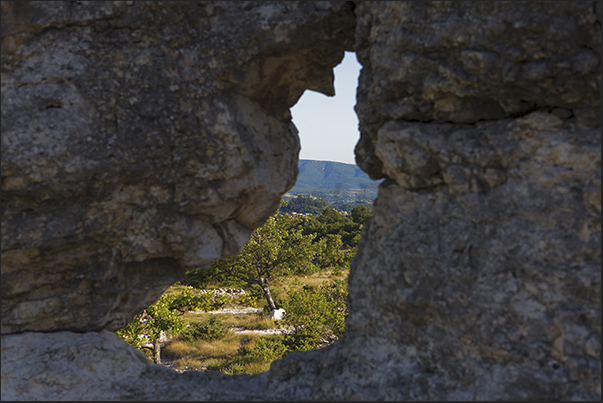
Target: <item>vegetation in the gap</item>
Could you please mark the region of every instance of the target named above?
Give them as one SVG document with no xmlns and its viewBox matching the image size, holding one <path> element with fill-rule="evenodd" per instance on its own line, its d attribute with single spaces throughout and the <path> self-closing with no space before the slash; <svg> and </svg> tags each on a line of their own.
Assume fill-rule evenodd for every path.
<svg viewBox="0 0 603 403">
<path fill-rule="evenodd" d="M 179 333 L 185 328 L 186 323 L 182 316 L 187 312 L 193 310 L 201 310 L 208 311 L 214 306 L 211 294 L 207 293 L 197 293 L 188 288 L 183 288 L 177 294 L 163 293 L 159 300 L 134 317 L 125 327 L 117 331 L 118 335 L 131 345 L 140 349 L 151 357 L 155 363 L 161 363 L 161 338 L 168 333 Z"/>
<path fill-rule="evenodd" d="M 280 207 L 279 211 L 282 213 L 312 214 L 318 214 L 323 211 L 327 207 L 329 207 L 329 205 L 325 199 L 307 196 L 299 196 L 291 198 L 285 203 Z"/>
<path fill-rule="evenodd" d="M 256 373 L 266 371 L 273 360 L 294 352 L 324 347 L 345 335 L 347 280 L 350 262 L 354 255 L 363 226 L 372 215 L 372 208 L 359 204 L 346 214 L 327 206 L 315 215 L 294 215 L 279 213 L 270 217 L 263 226 L 255 230 L 240 255 L 214 261 L 209 267 L 191 271 L 181 283 L 169 288 L 157 302 L 138 315 L 118 333 L 127 342 L 144 351 L 155 362 L 167 362 L 177 370 L 198 369 L 228 373 Z M 244 290 L 235 296 L 219 295 L 210 291 L 227 287 Z M 284 308 L 286 313 L 285 319 L 276 321 L 268 317 L 274 308 Z"/>
<path fill-rule="evenodd" d="M 220 275 L 240 280 L 248 287 L 256 286 L 261 289 L 269 309 L 273 310 L 277 308 L 270 290 L 270 283 L 275 280 L 291 274 L 310 274 L 318 270 L 314 260 L 320 252 L 321 244 L 314 243 L 315 234 L 303 234 L 301 230 L 295 227 L 296 219 L 289 215 L 272 215 L 264 225 L 253 232 L 250 239 L 239 255 L 230 258 L 220 259 L 212 262 L 210 269 Z"/>
</svg>

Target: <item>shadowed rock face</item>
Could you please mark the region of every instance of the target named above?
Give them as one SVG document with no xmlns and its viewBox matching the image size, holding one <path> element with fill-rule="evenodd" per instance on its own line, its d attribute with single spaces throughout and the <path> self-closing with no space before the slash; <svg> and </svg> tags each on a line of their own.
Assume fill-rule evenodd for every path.
<svg viewBox="0 0 603 403">
<path fill-rule="evenodd" d="M 399 399 L 462 400 L 600 399 L 600 250 L 601 135 L 600 126 L 600 11 L 590 2 L 369 2 L 358 5 L 356 51 L 363 66 L 356 107 L 363 134 L 356 150 L 358 164 L 374 178 L 386 177 L 375 205 L 375 215 L 366 232 L 349 280 L 350 312 L 346 331 L 360 338 L 385 338 L 400 352 L 398 374 L 388 376 L 401 387 L 390 389 Z"/>
<path fill-rule="evenodd" d="M 258 3 L 207 2 L 127 3 L 20 2 L 3 5 L 2 90 L 2 332 L 118 329 L 154 300 L 189 268 L 203 266 L 214 259 L 238 253 L 250 235 L 278 206 L 281 195 L 295 184 L 299 143 L 296 130 L 290 120 L 289 109 L 307 88 L 333 95 L 332 69 L 352 46 L 354 21 L 350 4 Z"/>
<path fill-rule="evenodd" d="M 13 2 L 2 6 L 2 399 L 244 400 L 600 400 L 600 213 L 600 2 L 230 2 L 138 3 Z M 332 94 L 332 68 L 352 46 L 355 28 L 355 50 L 363 66 L 356 101 L 362 135 L 356 150 L 358 164 L 375 179 L 385 178 L 350 274 L 347 336 L 330 347 L 277 360 L 267 373 L 250 377 L 192 372 L 179 374 L 151 363 L 111 332 L 153 301 L 187 269 L 239 251 L 253 228 L 260 226 L 295 180 L 299 144 L 287 110 L 306 88 Z"/>
</svg>

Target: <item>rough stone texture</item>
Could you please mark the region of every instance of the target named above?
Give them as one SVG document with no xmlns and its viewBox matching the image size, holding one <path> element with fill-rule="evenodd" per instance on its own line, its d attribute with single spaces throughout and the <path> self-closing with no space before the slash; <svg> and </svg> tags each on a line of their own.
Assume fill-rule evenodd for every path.
<svg viewBox="0 0 603 403">
<path fill-rule="evenodd" d="M 429 189 L 413 189 L 403 173 L 399 182 L 381 186 L 374 219 L 365 235 L 367 240 L 357 258 L 355 270 L 350 279 L 350 317 L 347 323 L 350 333 L 388 338 L 413 362 L 412 374 L 402 377 L 407 385 L 418 379 L 426 384 L 402 394 L 401 399 L 446 399 L 453 396 L 479 400 L 542 400 L 596 399 L 600 392 L 600 181 L 595 178 L 600 166 L 600 128 L 587 128 L 575 122 L 563 122 L 552 114 L 535 112 L 525 117 L 473 125 L 414 123 L 396 126 L 399 141 L 404 144 L 408 132 L 441 167 L 440 176 L 430 173 L 424 180 L 434 182 Z M 436 157 L 446 155 L 466 161 L 461 165 L 450 165 Z M 497 168 L 480 165 L 482 161 L 503 161 Z M 400 146 L 414 155 L 413 148 Z M 392 162 L 384 159 L 384 167 Z M 383 313 L 376 317 L 375 309 Z"/>
<path fill-rule="evenodd" d="M 219 227 L 232 222 L 249 230 L 259 224 L 294 177 L 297 143 L 286 109 L 303 90 L 314 85 L 330 92 L 330 67 L 340 59 L 353 23 L 349 3 L 137 3 L 35 4 L 34 9 L 49 7 L 46 12 L 29 14 L 2 4 L 2 399 L 258 400 L 600 400 L 601 289 L 600 182 L 600 2 L 566 2 L 355 2 L 356 51 L 363 66 L 356 104 L 362 135 L 356 150 L 359 165 L 374 178 L 385 178 L 350 274 L 347 336 L 329 347 L 276 361 L 269 372 L 255 376 L 229 376 L 196 372 L 180 374 L 150 364 L 108 330 L 110 321 L 71 322 L 95 311 L 89 302 L 111 295 L 158 295 L 189 264 L 237 249 L 217 240 L 196 219 Z M 81 306 L 63 313 L 41 299 L 61 297 Z M 80 273 L 86 279 L 54 286 L 56 281 Z M 16 333 L 26 330 L 76 330 L 85 332 Z M 273 157 L 259 154 L 257 144 L 272 148 Z M 117 46 L 123 57 L 111 62 L 107 60 Z M 154 274 L 153 285 L 135 279 Z M 128 309 L 103 309 L 128 317 Z M 71 110 L 55 120 L 44 115 Z M 180 93 L 169 95 L 169 85 L 178 85 Z M 220 252 L 196 253 L 210 245 Z M 214 204 L 208 192 L 210 188 L 220 196 Z M 153 58 L 152 67 L 138 57 Z M 182 56 L 168 59 L 177 48 Z M 190 108 L 173 104 L 190 101 Z M 129 68 L 120 70 L 121 59 Z"/>
<path fill-rule="evenodd" d="M 353 47 L 354 21 L 350 3 L 218 2 L 6 2 L 2 8 L 2 332 L 120 329 L 134 314 L 152 303 L 170 284 L 180 279 L 187 268 L 205 265 L 213 259 L 238 253 L 254 228 L 259 226 L 277 207 L 281 197 L 296 181 L 299 141 L 288 110 L 307 88 L 333 95 L 333 67 L 341 61 L 345 49 Z"/>
<path fill-rule="evenodd" d="M 71 332 L 38 333 L 30 332 L 18 335 L 3 336 L 2 381 L 16 386 L 9 388 L 3 385 L 2 400 L 192 400 L 211 400 L 215 398 L 234 400 L 243 400 L 250 396 L 261 396 L 261 385 L 258 381 L 248 382 L 249 376 L 230 377 L 219 373 L 208 374 L 200 373 L 179 374 L 169 368 L 154 364 L 140 351 L 127 346 L 114 332 L 103 331 L 80 334 Z M 216 390 L 215 385 L 219 385 L 223 390 Z"/>
<path fill-rule="evenodd" d="M 380 2 L 374 5 L 360 4 L 355 12 L 358 18 L 356 52 L 365 70 L 361 76 L 356 109 L 359 116 L 362 136 L 356 150 L 358 164 L 375 179 L 383 177 L 380 158 L 375 153 L 377 132 L 385 122 L 394 119 L 408 121 L 470 123 L 520 116 L 535 110 L 545 109 L 561 115 L 567 114 L 600 123 L 600 22 L 597 2 L 529 2 Z"/>
<path fill-rule="evenodd" d="M 348 331 L 356 337 L 382 337 L 404 352 L 400 364 L 399 399 L 556 400 L 600 400 L 601 284 L 601 248 L 600 11 L 594 2 L 369 2 L 358 5 L 356 51 L 363 66 L 357 104 L 363 137 L 356 149 L 358 163 L 374 178 L 387 178 L 379 193 L 374 214 L 350 277 Z"/>
</svg>

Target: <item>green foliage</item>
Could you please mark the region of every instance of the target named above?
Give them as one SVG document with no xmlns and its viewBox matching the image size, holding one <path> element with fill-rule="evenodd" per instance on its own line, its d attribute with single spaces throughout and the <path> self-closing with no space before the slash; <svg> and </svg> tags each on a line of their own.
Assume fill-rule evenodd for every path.
<svg viewBox="0 0 603 403">
<path fill-rule="evenodd" d="M 162 332 L 169 332 L 177 335 L 185 327 L 186 323 L 180 316 L 190 310 L 202 310 L 207 311 L 212 308 L 212 295 L 208 293 L 204 294 L 197 294 L 189 287 L 180 287 L 180 292 L 176 294 L 168 293 L 164 293 L 157 301 L 142 312 L 134 317 L 125 327 L 117 331 L 118 335 L 129 344 L 142 350 L 148 343 L 152 343 L 160 338 Z"/>
<path fill-rule="evenodd" d="M 258 270 L 264 273 L 263 278 L 268 281 L 292 274 L 305 275 L 328 269 L 338 271 L 348 269 L 351 257 L 345 251 L 356 247 L 360 239 L 363 224 L 372 216 L 372 210 L 364 205 L 356 205 L 348 217 L 329 207 L 324 208 L 318 216 L 295 217 L 288 214 L 274 215 L 260 228 L 256 230 L 239 256 L 216 260 L 207 268 L 190 271 L 183 282 L 199 288 L 205 288 L 210 284 L 217 283 L 224 287 L 246 287 L 250 290 L 253 283 L 258 284 L 261 276 L 257 274 Z M 291 206 L 296 199 L 309 200 L 313 199 L 297 198 L 287 204 L 281 203 L 281 209 Z"/>
<path fill-rule="evenodd" d="M 360 205 L 353 208 L 350 215 L 352 220 L 356 223 L 361 225 L 365 223 L 369 219 L 373 216 L 373 212 L 370 208 L 365 205 Z"/>
<path fill-rule="evenodd" d="M 278 217 L 284 230 L 283 240 L 284 244 L 281 250 L 281 264 L 285 266 L 287 271 L 292 274 L 302 275 L 315 273 L 318 269 L 313 262 L 314 259 L 320 250 L 314 243 L 315 234 L 303 234 L 301 230 L 293 228 L 297 220 L 288 215 L 286 216 Z"/>
<path fill-rule="evenodd" d="M 221 320 L 217 316 L 212 316 L 207 321 L 197 322 L 193 322 L 180 333 L 179 339 L 185 341 L 202 340 L 211 341 L 223 338 L 227 332 Z"/>
<path fill-rule="evenodd" d="M 188 273 L 183 283 L 205 288 L 209 285 L 244 287 L 247 293 L 239 297 L 239 303 L 249 306 L 257 306 L 258 300 L 264 299 L 268 304 L 266 312 L 276 306 L 284 308 L 287 312 L 283 324 L 293 326 L 293 334 L 271 338 L 266 337 L 241 349 L 226 367 L 220 363 L 220 370 L 231 373 L 249 371 L 250 364 L 257 370 L 268 362 L 284 356 L 291 351 L 305 351 L 329 344 L 341 337 L 345 332 L 347 285 L 346 281 L 334 280 L 318 286 L 305 286 L 297 291 L 281 292 L 268 290 L 268 285 L 279 279 L 292 275 L 305 276 L 325 269 L 336 275 L 349 268 L 350 261 L 356 253 L 363 225 L 372 215 L 372 210 L 364 206 L 356 206 L 348 216 L 328 207 L 324 208 L 319 215 L 300 217 L 283 214 L 271 216 L 262 227 L 255 230 L 239 255 L 214 261 L 206 268 L 195 270 Z M 178 286 L 176 293 L 166 293 L 158 301 L 132 320 L 125 328 L 117 333 L 130 344 L 141 349 L 154 345 L 155 353 L 154 357 L 158 360 L 160 347 L 156 342 L 164 331 L 178 336 L 182 341 L 205 340 L 217 340 L 224 337 L 226 330 L 216 317 L 186 327 L 181 315 L 190 310 L 209 310 L 221 304 L 231 302 L 227 295 L 214 297 L 212 293 L 199 293 L 191 286 Z"/>
<path fill-rule="evenodd" d="M 213 371 L 219 371 L 230 374 L 251 373 L 264 372 L 272 361 L 282 358 L 290 352 L 287 346 L 285 345 L 283 336 L 276 335 L 274 336 L 263 336 L 254 338 L 254 342 L 249 341 L 244 343 L 237 351 L 235 355 L 228 358 L 226 361 L 209 363 L 206 370 Z"/>
<path fill-rule="evenodd" d="M 341 235 L 335 234 L 326 234 L 318 243 L 320 252 L 318 256 L 320 267 L 323 269 L 339 269 L 344 261 L 345 254 L 342 249 L 343 245 Z"/>
<path fill-rule="evenodd" d="M 329 203 L 331 207 L 339 211 L 350 213 L 356 207 L 361 205 L 366 206 L 370 209 L 372 204 L 372 202 L 354 202 L 337 201 L 335 202 Z"/>
<path fill-rule="evenodd" d="M 213 261 L 210 265 L 209 270 L 217 275 L 242 281 L 250 288 L 257 286 L 261 288 L 269 305 L 275 305 L 269 292 L 268 284 L 275 279 L 294 274 L 308 274 L 316 272 L 317 268 L 313 261 L 318 252 L 318 248 L 313 242 L 315 235 L 311 234 L 304 234 L 297 227 L 299 219 L 286 215 L 272 215 L 263 226 L 255 230 L 239 255 L 232 257 Z"/>
<path fill-rule="evenodd" d="M 240 296 L 239 297 L 239 301 L 242 305 L 252 307 L 257 307 L 258 303 L 258 295 L 254 295 L 250 293 L 246 292 L 246 293 Z"/>
<path fill-rule="evenodd" d="M 359 239 L 362 227 L 347 216 L 329 207 L 324 209 L 321 215 L 305 217 L 301 225 L 301 230 L 304 235 L 315 234 L 316 236 L 315 240 L 319 241 L 329 235 L 339 235 L 345 248 L 356 246 Z"/>
<path fill-rule="evenodd" d="M 216 295 L 214 298 L 214 306 L 221 306 L 226 304 L 232 301 L 232 297 L 226 294 L 219 294 L 221 295 Z"/>
<path fill-rule="evenodd" d="M 252 286 L 248 288 L 246 292 L 248 296 L 249 294 L 249 298 L 255 299 L 256 303 L 257 304 L 253 307 L 256 307 L 261 304 L 262 301 L 265 301 L 265 298 L 264 293 L 261 287 L 257 286 Z"/>
<path fill-rule="evenodd" d="M 182 284 L 186 284 L 198 289 L 205 289 L 217 285 L 221 287 L 241 288 L 247 283 L 235 277 L 230 276 L 227 271 L 222 270 L 224 266 L 214 263 L 208 267 L 196 269 L 187 272 L 184 279 L 182 280 Z"/>
<path fill-rule="evenodd" d="M 328 203 L 324 199 L 320 198 L 316 198 L 308 196 L 297 196 L 289 200 L 286 205 L 282 205 L 279 209 L 279 213 L 293 213 L 293 212 L 301 214 L 319 214 L 324 208 L 328 207 Z"/>
<path fill-rule="evenodd" d="M 347 282 L 342 280 L 333 280 L 318 286 L 304 286 L 301 290 L 290 292 L 288 301 L 284 307 L 287 313 L 284 320 L 285 324 L 291 326 L 295 329 L 294 333 L 286 336 L 286 343 L 291 351 L 304 351 L 321 347 L 331 343 L 345 334 L 345 320 L 348 314 L 346 302 L 347 294 Z"/>
<path fill-rule="evenodd" d="M 239 354 L 243 356 L 244 360 L 248 362 L 270 362 L 282 358 L 289 353 L 287 346 L 283 343 L 284 339 L 282 336 L 265 336 L 258 339 L 253 347 L 249 348 L 245 347 L 240 347 Z"/>
</svg>

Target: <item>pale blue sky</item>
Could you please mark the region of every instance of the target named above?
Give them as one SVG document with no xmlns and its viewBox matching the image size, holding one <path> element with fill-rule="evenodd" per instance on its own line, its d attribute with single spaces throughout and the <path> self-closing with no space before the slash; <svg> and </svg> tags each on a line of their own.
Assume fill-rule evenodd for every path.
<svg viewBox="0 0 603 403">
<path fill-rule="evenodd" d="M 298 130 L 301 143 L 300 159 L 327 160 L 355 164 L 354 148 L 359 139 L 358 120 L 353 108 L 356 102 L 356 90 L 361 66 L 357 61 L 356 54 L 352 52 L 346 52 L 343 61 L 334 69 L 335 79 L 335 96 L 331 97 L 312 91 L 306 90 L 300 99 L 291 109 L 293 121 Z"/>
</svg>

